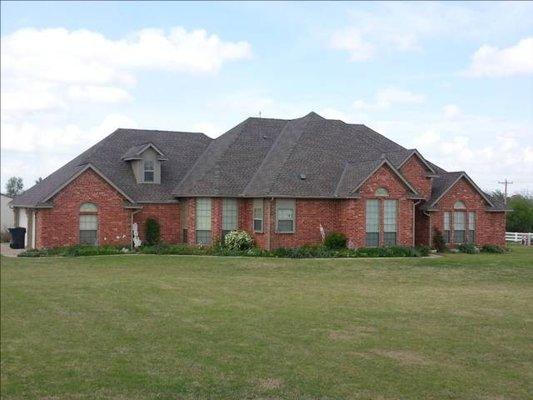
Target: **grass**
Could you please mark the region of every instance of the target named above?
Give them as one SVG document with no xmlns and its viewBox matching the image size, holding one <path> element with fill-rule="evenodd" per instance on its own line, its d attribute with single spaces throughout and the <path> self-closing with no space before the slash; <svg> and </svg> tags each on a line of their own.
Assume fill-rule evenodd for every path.
<svg viewBox="0 0 533 400">
<path fill-rule="evenodd" d="M 252 399 L 520 399 L 533 398 L 533 250 L 518 247 L 508 254 L 450 254 L 440 258 L 418 259 L 303 260 L 178 256 L 108 256 L 73 258 L 1 259 L 1 399 L 43 398 L 48 399 Z"/>
</svg>

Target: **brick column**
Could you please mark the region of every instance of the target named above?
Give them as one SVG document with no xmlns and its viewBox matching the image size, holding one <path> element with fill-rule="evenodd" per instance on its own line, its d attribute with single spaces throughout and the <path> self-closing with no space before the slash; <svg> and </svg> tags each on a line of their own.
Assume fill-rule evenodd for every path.
<svg viewBox="0 0 533 400">
<path fill-rule="evenodd" d="M 214 244 L 221 240 L 222 230 L 222 206 L 223 198 L 212 198 L 211 203 L 212 207 L 211 212 L 211 231 L 212 243 Z"/>
<path fill-rule="evenodd" d="M 188 235 L 188 245 L 196 245 L 196 198 L 190 198 L 185 201 L 187 201 L 188 213 L 187 223 Z"/>
</svg>

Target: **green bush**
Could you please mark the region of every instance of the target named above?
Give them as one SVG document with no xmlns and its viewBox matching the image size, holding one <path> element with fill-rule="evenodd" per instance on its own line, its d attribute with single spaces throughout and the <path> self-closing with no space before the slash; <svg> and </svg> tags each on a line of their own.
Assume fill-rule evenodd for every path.
<svg viewBox="0 0 533 400">
<path fill-rule="evenodd" d="M 421 246 L 416 246 L 415 249 L 420 255 L 420 256 L 425 257 L 429 256 L 431 248 L 428 246 L 423 245 Z"/>
<path fill-rule="evenodd" d="M 443 252 L 447 250 L 447 247 L 443 236 L 441 231 L 435 227 L 433 237 L 433 245 L 435 249 L 439 252 Z"/>
<path fill-rule="evenodd" d="M 457 250 L 460 252 L 468 254 L 474 254 L 479 253 L 479 250 L 474 244 L 468 243 L 464 244 L 461 244 L 457 246 Z"/>
<path fill-rule="evenodd" d="M 329 249 L 334 250 L 346 248 L 347 240 L 346 236 L 342 233 L 336 232 L 330 232 L 332 233 L 328 233 L 326 237 L 325 236 L 324 246 Z"/>
<path fill-rule="evenodd" d="M 251 236 L 247 232 L 240 230 L 235 230 L 237 231 L 232 231 L 227 234 L 224 239 L 224 247 L 230 250 L 241 251 L 250 249 L 253 245 L 253 240 Z"/>
<path fill-rule="evenodd" d="M 510 251 L 509 248 L 502 246 L 489 244 L 487 245 L 483 245 L 481 249 L 481 252 L 486 253 L 504 253 Z"/>
<path fill-rule="evenodd" d="M 160 243 L 160 226 L 157 220 L 153 218 L 148 218 L 145 223 L 145 239 L 147 244 L 150 245 L 155 245 Z"/>
</svg>

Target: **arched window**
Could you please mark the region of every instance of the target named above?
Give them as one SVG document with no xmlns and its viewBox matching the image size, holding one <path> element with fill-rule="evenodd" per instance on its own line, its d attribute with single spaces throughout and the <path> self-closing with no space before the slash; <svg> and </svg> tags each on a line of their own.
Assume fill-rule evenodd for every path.
<svg viewBox="0 0 533 400">
<path fill-rule="evenodd" d="M 80 244 L 97 245 L 98 243 L 98 213 L 97 215 L 98 210 L 95 204 L 91 203 L 84 203 L 80 206 L 79 225 L 79 240 Z"/>
<path fill-rule="evenodd" d="M 460 201 L 456 201 L 454 205 L 454 209 L 466 209 L 466 207 L 464 203 L 465 202 Z"/>
<path fill-rule="evenodd" d="M 388 196 L 389 194 L 388 190 L 385 188 L 381 187 L 375 190 L 375 196 L 384 197 Z"/>
</svg>

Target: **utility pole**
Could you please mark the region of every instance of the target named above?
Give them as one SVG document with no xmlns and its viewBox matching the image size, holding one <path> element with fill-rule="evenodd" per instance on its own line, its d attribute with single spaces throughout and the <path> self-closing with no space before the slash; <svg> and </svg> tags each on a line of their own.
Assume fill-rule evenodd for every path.
<svg viewBox="0 0 533 400">
<path fill-rule="evenodd" d="M 505 206 L 507 204 L 508 190 L 508 185 L 514 184 L 513 183 L 513 182 L 506 179 L 502 182 L 502 181 L 497 182 L 500 184 L 503 184 L 504 186 L 504 202 Z"/>
</svg>

